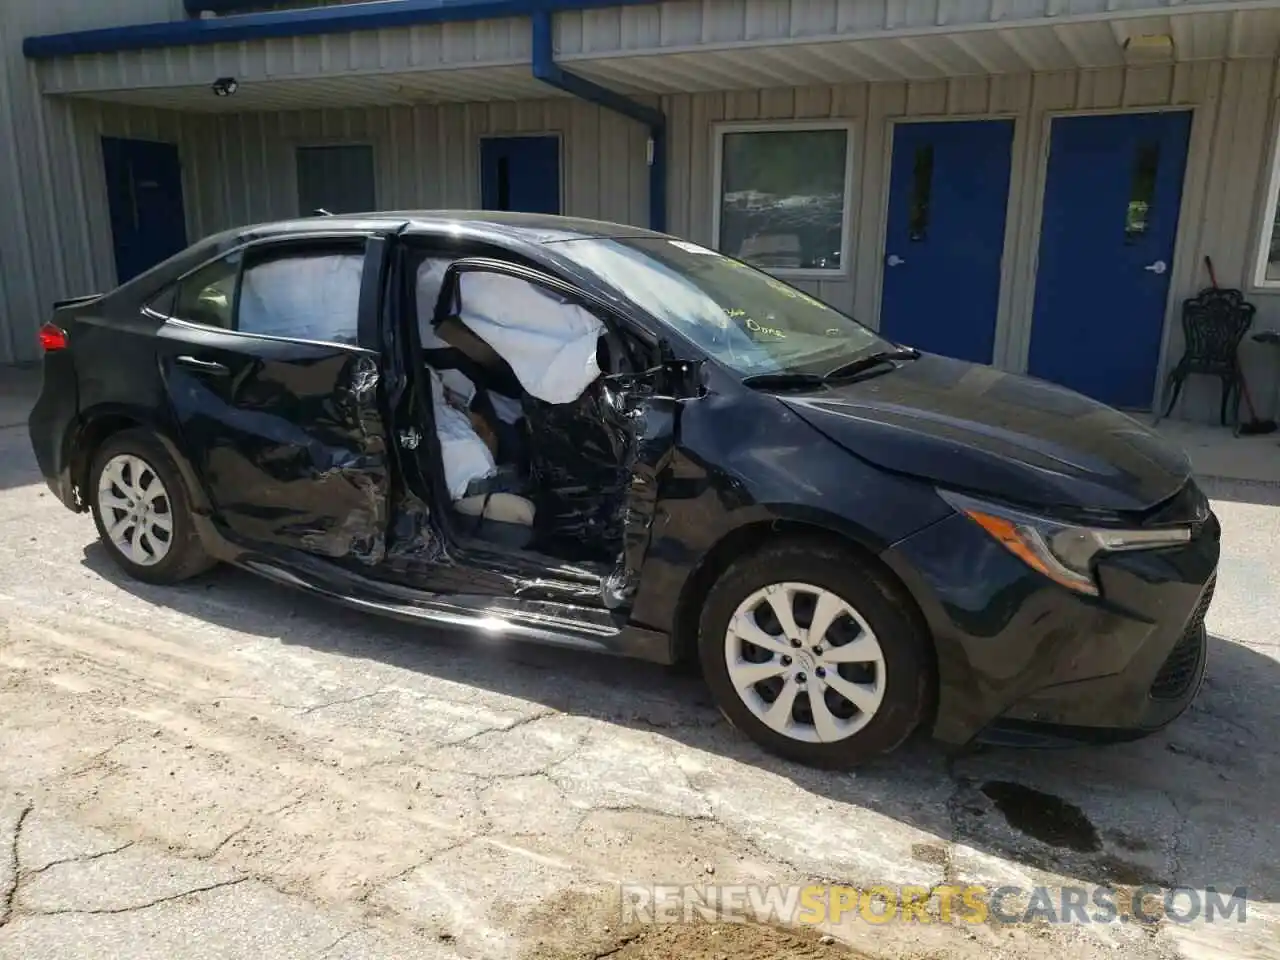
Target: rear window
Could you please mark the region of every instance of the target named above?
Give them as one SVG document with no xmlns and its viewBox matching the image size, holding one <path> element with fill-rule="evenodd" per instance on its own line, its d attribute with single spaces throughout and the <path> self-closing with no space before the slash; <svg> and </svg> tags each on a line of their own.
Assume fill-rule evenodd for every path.
<svg viewBox="0 0 1280 960">
<path fill-rule="evenodd" d="M 236 284 L 239 271 L 240 255 L 237 253 L 203 267 L 179 282 L 171 315 L 188 322 L 224 329 L 232 329 Z"/>
<path fill-rule="evenodd" d="M 236 329 L 244 332 L 291 338 L 349 344 L 358 343 L 359 306 L 364 259 L 363 252 L 348 250 L 313 250 L 284 252 L 249 264 L 244 271 Z"/>
</svg>

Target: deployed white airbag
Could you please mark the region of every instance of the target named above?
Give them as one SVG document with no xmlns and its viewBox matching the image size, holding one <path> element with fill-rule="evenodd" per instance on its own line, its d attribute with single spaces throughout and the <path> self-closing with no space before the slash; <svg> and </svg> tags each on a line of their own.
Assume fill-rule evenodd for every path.
<svg viewBox="0 0 1280 960">
<path fill-rule="evenodd" d="M 460 319 L 508 362 L 524 389 L 535 398 L 554 404 L 574 402 L 601 373 L 597 361 L 597 342 L 604 328 L 602 322 L 583 307 L 562 301 L 551 292 L 519 278 L 493 273 L 473 272 L 460 276 Z"/>
<path fill-rule="evenodd" d="M 475 430 L 468 415 L 447 400 L 444 385 L 439 374 L 433 370 L 431 375 L 433 409 L 447 488 L 453 502 L 462 499 L 472 481 L 493 476 L 496 472 L 496 464 L 489 448 Z"/>
<path fill-rule="evenodd" d="M 272 260 L 252 266 L 245 271 L 241 285 L 238 330 L 311 340 L 345 343 L 356 343 L 364 256 L 354 254 L 333 254 Z"/>
</svg>

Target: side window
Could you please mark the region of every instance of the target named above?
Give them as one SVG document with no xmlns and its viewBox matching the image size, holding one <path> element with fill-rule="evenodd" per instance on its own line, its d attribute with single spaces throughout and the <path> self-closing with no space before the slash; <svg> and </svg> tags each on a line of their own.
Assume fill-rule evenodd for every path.
<svg viewBox="0 0 1280 960">
<path fill-rule="evenodd" d="M 363 247 L 319 248 L 314 247 L 273 252 L 246 264 L 241 286 L 237 329 L 242 332 L 289 338 L 348 344 L 357 344 L 361 284 L 364 260 Z"/>
<path fill-rule="evenodd" d="M 171 314 L 175 318 L 202 325 L 231 329 L 235 298 L 235 290 L 239 267 L 239 255 L 233 255 L 208 265 L 193 273 L 179 283 Z"/>
</svg>

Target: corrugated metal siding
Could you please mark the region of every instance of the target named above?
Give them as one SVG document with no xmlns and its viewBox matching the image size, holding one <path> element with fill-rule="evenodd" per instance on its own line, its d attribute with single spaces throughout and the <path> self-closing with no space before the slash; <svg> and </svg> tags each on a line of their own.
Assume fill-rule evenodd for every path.
<svg viewBox="0 0 1280 960">
<path fill-rule="evenodd" d="M 55 297 L 113 287 L 115 274 L 100 143 L 101 136 L 135 137 L 177 143 L 181 149 L 188 234 L 192 239 L 237 225 L 299 214 L 294 147 L 299 145 L 350 142 L 370 143 L 374 148 L 378 205 L 385 208 L 475 207 L 479 205 L 479 137 L 489 135 L 553 132 L 562 136 L 566 212 L 643 225 L 647 219 L 646 131 L 639 125 L 585 103 L 561 99 L 533 102 L 247 114 L 211 117 L 63 99 L 46 101 L 44 151 L 49 163 L 46 175 L 29 178 L 27 195 L 40 195 L 48 205 L 48 230 L 25 239 L 17 232 L 0 232 L 1 245 L 16 236 L 14 252 L 0 245 L 1 281 L 4 285 L 4 328 L 12 353 L 0 356 L 0 362 L 35 357 L 34 333 Z M 26 282 L 35 268 L 9 269 L 22 256 L 42 265 L 39 286 Z M 16 281 L 20 295 L 10 294 Z"/>
<path fill-rule="evenodd" d="M 1006 25 L 1044 20 L 1060 23 L 1076 18 L 1092 19 L 1151 12 L 1151 21 L 1143 32 L 1160 32 L 1169 25 L 1160 15 L 1178 10 L 1184 0 L 673 0 L 652 5 L 560 13 L 556 20 L 557 50 L 566 57 L 600 55 L 626 51 L 666 51 L 754 43 L 792 43 L 821 38 L 840 38 L 899 33 L 916 36 L 941 35 L 978 26 Z M 1062 43 L 1049 34 L 1037 37 L 1049 57 Z M 1234 0 L 1202 0 L 1197 7 L 1229 9 Z M 1112 42 L 1109 28 L 1100 24 L 1106 42 Z"/>
<path fill-rule="evenodd" d="M 542 101 L 249 114 L 212 117 L 172 114 L 180 124 L 191 236 L 201 236 L 238 224 L 297 215 L 295 146 L 328 143 L 368 143 L 374 147 L 378 206 L 389 209 L 469 208 L 480 205 L 478 140 L 483 136 L 525 133 L 555 133 L 561 135 L 565 210 L 574 214 L 638 224 L 647 222 L 646 131 L 642 126 L 583 102 L 558 99 Z"/>
<path fill-rule="evenodd" d="M 531 28 L 527 17 L 382 30 L 275 39 L 61 58 L 44 62 L 38 66 L 44 91 L 54 93 L 174 86 L 206 86 L 214 77 L 234 75 L 244 84 L 347 73 L 385 74 L 399 71 L 448 70 L 466 67 L 522 65 L 527 74 L 531 47 Z"/>
<path fill-rule="evenodd" d="M 1124 66 L 1123 40 L 1132 33 L 1169 33 L 1176 41 L 1179 61 L 1274 55 L 1280 31 L 1280 12 L 1234 9 L 1258 0 L 1198 0 L 1193 6 L 1172 0 L 680 0 L 650 5 L 565 12 L 554 17 L 557 57 L 622 90 L 667 93 L 749 87 L 904 80 Z M 390 78 L 418 76 L 429 89 L 431 73 L 529 64 L 531 44 L 530 20 L 524 16 L 446 24 L 69 57 L 40 62 L 38 69 L 45 92 L 66 93 L 206 87 L 212 77 L 234 75 L 247 87 L 343 74 Z"/>
<path fill-rule="evenodd" d="M 33 359 L 37 353 L 35 334 L 51 300 L 70 291 L 90 291 L 99 275 L 90 264 L 97 253 L 74 238 L 85 232 L 84 221 L 89 218 L 106 227 L 105 207 L 80 207 L 75 201 L 78 180 L 84 180 L 79 163 L 59 150 L 69 142 L 65 129 L 66 111 L 39 95 L 34 67 L 22 56 L 21 44 L 25 35 L 181 18 L 182 0 L 4 0 L 0 23 L 0 196 L 6 198 L 5 230 L 0 231 L 0 363 Z"/>
</svg>

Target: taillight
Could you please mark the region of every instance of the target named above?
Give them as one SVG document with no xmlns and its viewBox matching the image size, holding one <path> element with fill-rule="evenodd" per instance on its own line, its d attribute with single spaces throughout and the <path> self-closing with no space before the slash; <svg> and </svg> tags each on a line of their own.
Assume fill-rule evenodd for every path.
<svg viewBox="0 0 1280 960">
<path fill-rule="evenodd" d="M 46 323 L 39 331 L 40 344 L 46 353 L 65 349 L 68 345 L 68 339 L 66 331 L 52 323 Z"/>
</svg>

